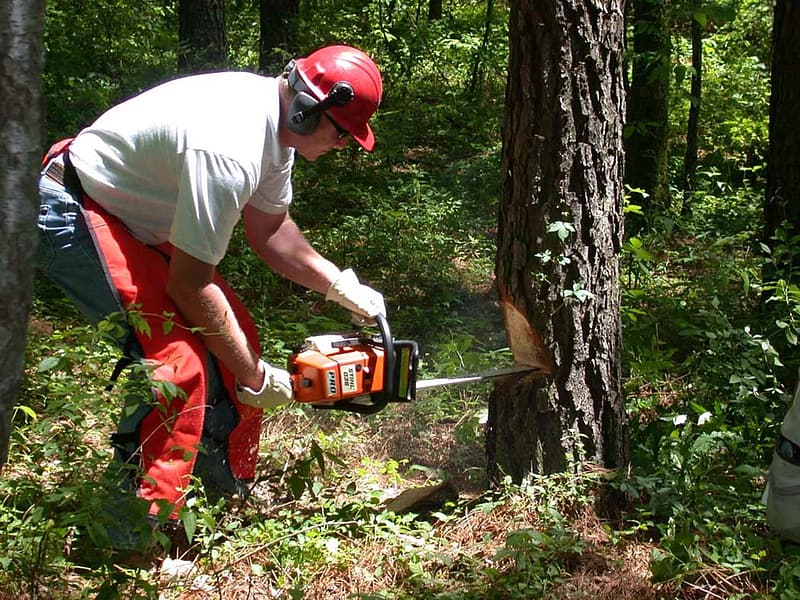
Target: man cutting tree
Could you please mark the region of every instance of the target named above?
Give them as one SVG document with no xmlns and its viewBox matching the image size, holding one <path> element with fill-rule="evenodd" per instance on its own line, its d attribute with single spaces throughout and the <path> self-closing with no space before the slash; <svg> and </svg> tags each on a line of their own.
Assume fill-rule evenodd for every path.
<svg viewBox="0 0 800 600">
<path fill-rule="evenodd" d="M 295 152 L 311 162 L 334 148 L 343 148 L 351 137 L 368 152 L 374 148 L 374 136 L 368 122 L 380 104 L 383 81 L 372 58 L 350 46 L 328 46 L 289 63 L 281 77 L 272 78 L 236 71 L 189 76 L 161 84 L 108 110 L 73 139 L 56 144 L 47 155 L 40 181 L 41 268 L 95 324 L 114 313 L 138 311 L 148 322 L 148 332 L 130 332 L 120 343 L 128 357 L 152 364 L 152 380 L 177 385 L 178 394 L 165 393 L 169 387 L 154 385 L 155 401 L 127 408 L 113 437 L 117 458 L 142 468 L 135 482 L 136 495 L 149 502 L 150 518 L 178 518 L 192 476 L 198 476 L 211 494 L 245 493 L 244 482 L 254 478 L 262 409 L 288 402 L 293 395 L 289 373 L 262 360 L 252 316 L 216 272 L 238 220 L 243 219 L 248 242 L 265 264 L 283 276 L 340 304 L 362 320 L 386 313 L 382 294 L 361 283 L 352 270 L 342 270 L 314 250 L 288 214 L 292 196 L 291 175 Z M 174 325 L 164 327 L 164 315 L 173 315 Z"/>
</svg>

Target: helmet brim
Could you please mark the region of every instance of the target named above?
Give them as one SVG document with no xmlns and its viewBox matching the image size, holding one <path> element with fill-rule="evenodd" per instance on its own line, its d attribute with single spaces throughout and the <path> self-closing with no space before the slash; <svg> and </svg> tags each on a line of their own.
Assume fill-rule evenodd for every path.
<svg viewBox="0 0 800 600">
<path fill-rule="evenodd" d="M 339 125 L 344 128 L 353 139 L 363 148 L 370 153 L 373 149 L 375 144 L 375 138 L 374 133 L 369 123 L 368 117 L 371 117 L 374 111 L 368 107 L 366 111 L 363 110 L 364 104 L 353 103 L 356 109 L 363 108 L 354 114 L 348 110 L 352 106 L 338 107 L 331 108 L 329 112 Z"/>
<path fill-rule="evenodd" d="M 349 131 L 350 134 L 357 143 L 365 150 L 369 152 L 373 151 L 375 144 L 375 139 L 373 131 L 369 124 L 365 124 L 360 127 L 355 128 Z"/>
</svg>

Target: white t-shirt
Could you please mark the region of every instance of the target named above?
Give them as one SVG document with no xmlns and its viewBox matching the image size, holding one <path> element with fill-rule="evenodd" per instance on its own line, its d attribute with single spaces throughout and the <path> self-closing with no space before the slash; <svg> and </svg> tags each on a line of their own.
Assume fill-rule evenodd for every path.
<svg viewBox="0 0 800 600">
<path fill-rule="evenodd" d="M 279 80 L 242 72 L 224 72 L 183 77 L 157 86 L 110 109 L 79 134 L 70 146 L 70 157 L 87 194 L 110 213 L 121 219 L 135 237 L 148 244 L 168 242 L 200 260 L 216 265 L 224 256 L 234 228 L 246 204 L 273 215 L 287 212 L 292 197 L 291 174 L 295 151 L 279 146 Z"/>
</svg>

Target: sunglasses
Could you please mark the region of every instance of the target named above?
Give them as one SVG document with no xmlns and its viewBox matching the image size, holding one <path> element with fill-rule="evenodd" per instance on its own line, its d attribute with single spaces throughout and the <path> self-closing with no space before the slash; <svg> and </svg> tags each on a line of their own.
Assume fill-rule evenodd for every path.
<svg viewBox="0 0 800 600">
<path fill-rule="evenodd" d="M 326 111 L 324 115 L 329 121 L 337 131 L 337 136 L 340 140 L 350 135 L 350 133 L 339 125 Z"/>
</svg>

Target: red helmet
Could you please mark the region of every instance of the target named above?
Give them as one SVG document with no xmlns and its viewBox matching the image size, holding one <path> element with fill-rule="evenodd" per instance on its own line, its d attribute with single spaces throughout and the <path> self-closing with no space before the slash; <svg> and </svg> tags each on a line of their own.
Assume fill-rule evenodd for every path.
<svg viewBox="0 0 800 600">
<path fill-rule="evenodd" d="M 347 83 L 353 89 L 353 99 L 345 104 L 332 106 L 328 110 L 336 122 L 343 128 L 367 151 L 372 151 L 375 141 L 373 132 L 368 122 L 379 106 L 382 95 L 382 81 L 379 69 L 369 56 L 356 48 L 342 45 L 334 45 L 321 48 L 305 57 L 297 58 L 294 65 L 297 73 L 318 101 L 324 100 L 337 83 Z"/>
</svg>

